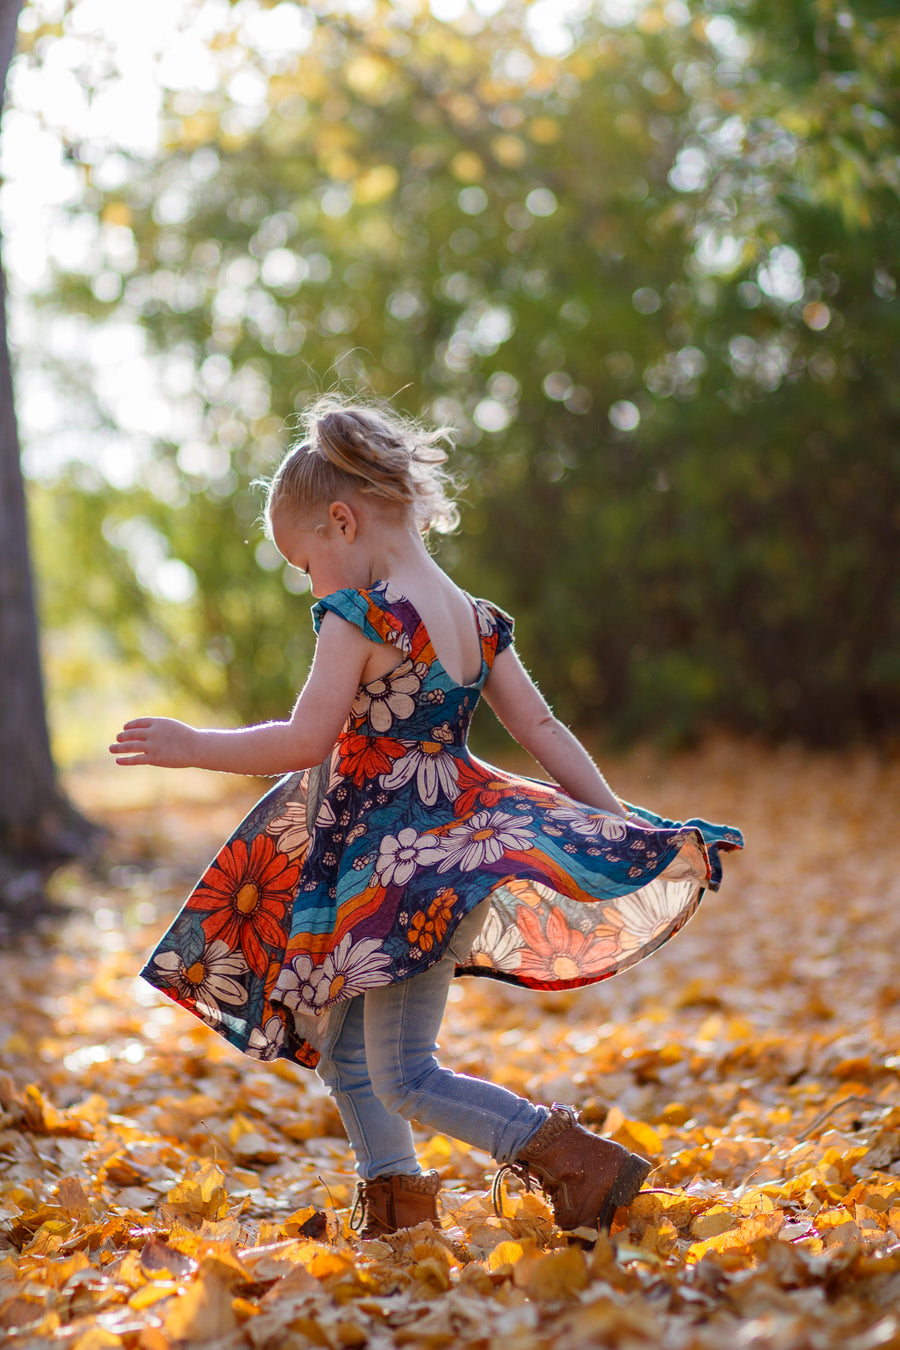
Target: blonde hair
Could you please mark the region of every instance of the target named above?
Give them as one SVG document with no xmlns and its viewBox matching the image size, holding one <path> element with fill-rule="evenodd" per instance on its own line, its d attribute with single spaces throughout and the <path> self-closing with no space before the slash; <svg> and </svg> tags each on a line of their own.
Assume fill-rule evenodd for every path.
<svg viewBox="0 0 900 1350">
<path fill-rule="evenodd" d="M 338 500 L 347 490 L 410 510 L 421 533 L 425 536 L 431 529 L 448 534 L 459 525 L 459 513 L 451 494 L 457 488 L 451 476 L 441 467 L 448 457 L 442 444 L 453 444 L 450 428 L 427 429 L 383 406 L 369 407 L 330 395 L 320 398 L 304 413 L 300 438 L 290 448 L 267 486 L 265 517 L 270 530 L 273 510 L 285 505 L 300 512 Z"/>
</svg>

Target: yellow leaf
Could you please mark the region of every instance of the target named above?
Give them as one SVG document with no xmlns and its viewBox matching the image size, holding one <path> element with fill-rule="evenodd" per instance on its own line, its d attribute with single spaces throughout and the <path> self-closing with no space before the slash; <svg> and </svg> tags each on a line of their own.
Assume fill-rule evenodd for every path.
<svg viewBox="0 0 900 1350">
<path fill-rule="evenodd" d="M 83 1218 L 91 1215 L 91 1206 L 80 1180 L 74 1177 L 63 1177 L 59 1184 L 59 1204 L 66 1214 L 74 1218 Z"/>
<path fill-rule="evenodd" d="M 92 1327 L 78 1337 L 72 1344 L 72 1350 L 115 1350 L 123 1345 L 122 1338 L 110 1332 L 98 1327 Z"/>
<path fill-rule="evenodd" d="M 675 1250 L 678 1236 L 676 1227 L 669 1221 L 664 1219 L 658 1224 L 648 1225 L 641 1237 L 640 1246 L 650 1252 L 666 1256 Z"/>
<path fill-rule="evenodd" d="M 690 1197 L 679 1191 L 651 1190 L 638 1193 L 629 1208 L 629 1220 L 632 1227 L 645 1223 L 658 1224 L 663 1218 L 670 1222 L 677 1228 L 685 1227 L 691 1220 L 692 1211 Z"/>
<path fill-rule="evenodd" d="M 82 1123 L 57 1110 L 53 1104 L 47 1100 L 36 1085 L 30 1084 L 23 1090 L 23 1106 L 25 1121 L 28 1128 L 36 1133 L 75 1135 L 84 1132 Z"/>
<path fill-rule="evenodd" d="M 143 1246 L 140 1257 L 140 1269 L 147 1280 L 158 1280 L 167 1281 L 180 1279 L 195 1272 L 196 1264 L 190 1256 L 161 1241 L 154 1239 Z"/>
<path fill-rule="evenodd" d="M 671 1102 L 664 1107 L 662 1113 L 662 1118 L 666 1124 L 674 1126 L 684 1125 L 691 1117 L 693 1113 L 691 1109 L 683 1103 L 677 1102 Z"/>
<path fill-rule="evenodd" d="M 345 1347 L 349 1350 L 354 1350 L 369 1343 L 369 1335 L 364 1327 L 355 1322 L 347 1321 L 341 1321 L 334 1324 L 334 1332 L 340 1346 Z"/>
<path fill-rule="evenodd" d="M 171 1298 L 177 1294 L 178 1287 L 174 1281 L 167 1281 L 163 1283 L 148 1284 L 137 1290 L 128 1300 L 128 1305 L 137 1311 L 141 1311 L 161 1301 Z"/>
<path fill-rule="evenodd" d="M 207 1160 L 199 1164 L 189 1165 L 182 1180 L 167 1193 L 167 1201 L 171 1208 L 184 1216 L 199 1219 L 219 1219 L 225 1216 L 227 1200 L 223 1174 L 214 1162 Z"/>
<path fill-rule="evenodd" d="M 202 1254 L 197 1278 L 214 1277 L 230 1288 L 251 1282 L 250 1272 L 244 1267 L 229 1241 L 218 1244 L 209 1244 Z"/>
<path fill-rule="evenodd" d="M 416 1280 L 439 1293 L 446 1292 L 450 1287 L 450 1280 L 446 1262 L 441 1262 L 432 1255 L 422 1260 L 416 1262 L 411 1272 Z"/>
<path fill-rule="evenodd" d="M 306 1264 L 309 1273 L 320 1281 L 335 1276 L 343 1275 L 353 1270 L 353 1262 L 345 1257 L 324 1247 L 317 1247 L 312 1253 Z"/>
<path fill-rule="evenodd" d="M 589 1284 L 588 1266 L 584 1251 L 575 1245 L 545 1254 L 529 1265 L 526 1289 L 531 1298 L 539 1301 L 567 1299 L 575 1296 Z"/>
<path fill-rule="evenodd" d="M 434 1169 L 438 1170 L 449 1165 L 453 1152 L 453 1142 L 444 1135 L 437 1134 L 430 1137 L 420 1151 L 420 1160 L 424 1170 Z"/>
<path fill-rule="evenodd" d="M 704 1241 L 730 1231 L 737 1227 L 737 1221 L 727 1207 L 721 1204 L 712 1206 L 704 1212 L 696 1216 L 691 1223 L 690 1228 L 691 1235 L 696 1239 Z"/>
<path fill-rule="evenodd" d="M 604 1134 L 610 1137 L 630 1150 L 635 1151 L 649 1159 L 660 1155 L 663 1149 L 658 1133 L 649 1125 L 643 1122 L 628 1120 L 618 1107 L 613 1107 L 608 1114 L 603 1126 Z"/>
<path fill-rule="evenodd" d="M 734 1249 L 747 1248 L 751 1243 L 776 1236 L 785 1223 L 785 1214 L 781 1211 L 773 1211 L 772 1213 L 751 1217 L 726 1232 L 692 1244 L 685 1255 L 685 1259 L 688 1264 L 694 1263 L 710 1252 L 724 1253 Z"/>
<path fill-rule="evenodd" d="M 298 1209 L 281 1221 L 280 1228 L 286 1237 L 309 1236 L 300 1232 L 303 1226 L 311 1220 L 317 1212 L 315 1206 L 308 1205 Z"/>
<path fill-rule="evenodd" d="M 259 1314 L 260 1310 L 258 1305 L 242 1297 L 236 1297 L 232 1299 L 232 1309 L 237 1319 L 242 1323 Z"/>
<path fill-rule="evenodd" d="M 210 1340 L 231 1335 L 239 1325 L 232 1306 L 231 1294 L 227 1287 L 214 1277 L 196 1280 L 174 1303 L 164 1319 L 165 1330 L 173 1340 Z"/>
<path fill-rule="evenodd" d="M 492 1271 L 498 1271 L 501 1267 L 514 1265 L 529 1250 L 533 1250 L 533 1243 L 522 1243 L 512 1240 L 505 1240 L 496 1245 L 490 1253 L 487 1259 L 488 1268 Z"/>
</svg>

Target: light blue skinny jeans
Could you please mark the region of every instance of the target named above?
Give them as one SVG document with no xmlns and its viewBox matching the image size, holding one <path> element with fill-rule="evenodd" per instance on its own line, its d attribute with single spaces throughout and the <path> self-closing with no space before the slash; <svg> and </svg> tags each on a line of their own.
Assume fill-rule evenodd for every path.
<svg viewBox="0 0 900 1350">
<path fill-rule="evenodd" d="M 451 938 L 445 957 L 420 974 L 393 985 L 375 988 L 337 1005 L 331 1012 L 317 1072 L 334 1099 L 356 1158 L 358 1175 L 363 1181 L 394 1174 L 413 1175 L 420 1173 L 409 1122 L 413 1120 L 489 1153 L 501 1164 L 515 1159 L 549 1114 L 546 1107 L 537 1106 L 497 1085 L 443 1068 L 436 1059 L 437 1039 L 455 966 L 465 957 L 484 920 L 486 900 L 460 922 Z"/>
</svg>

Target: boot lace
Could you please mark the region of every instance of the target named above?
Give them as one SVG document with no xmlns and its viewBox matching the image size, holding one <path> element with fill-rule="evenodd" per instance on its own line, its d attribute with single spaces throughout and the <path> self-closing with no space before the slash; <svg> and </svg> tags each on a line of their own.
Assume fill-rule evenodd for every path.
<svg viewBox="0 0 900 1350">
<path fill-rule="evenodd" d="M 523 1182 L 528 1193 L 533 1192 L 532 1176 L 527 1164 L 515 1161 L 501 1165 L 494 1177 L 491 1189 L 491 1200 L 496 1217 L 503 1218 L 503 1201 L 502 1184 L 505 1177 L 509 1174 L 514 1174 Z"/>
<path fill-rule="evenodd" d="M 366 1187 L 365 1182 L 360 1180 L 356 1184 L 355 1197 L 349 1220 L 350 1231 L 357 1232 L 361 1228 L 365 1219 L 365 1209 Z"/>
</svg>

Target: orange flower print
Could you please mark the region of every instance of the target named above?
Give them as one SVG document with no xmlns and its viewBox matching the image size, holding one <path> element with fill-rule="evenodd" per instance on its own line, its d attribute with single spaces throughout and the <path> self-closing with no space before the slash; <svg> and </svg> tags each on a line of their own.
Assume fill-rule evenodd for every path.
<svg viewBox="0 0 900 1350">
<path fill-rule="evenodd" d="M 446 887 L 440 891 L 431 903 L 428 909 L 428 918 L 433 922 L 436 939 L 442 941 L 449 925 L 453 907 L 459 898 L 452 887 Z"/>
<path fill-rule="evenodd" d="M 270 959 L 262 942 L 283 948 L 286 939 L 285 910 L 292 903 L 300 868 L 278 850 L 270 836 L 261 834 L 254 837 L 250 851 L 242 839 L 235 839 L 222 850 L 189 902 L 190 909 L 210 912 L 202 922 L 208 940 L 220 939 L 232 950 L 241 950 L 250 968 L 258 975 L 265 974 Z"/>
<path fill-rule="evenodd" d="M 523 878 L 513 878 L 506 882 L 506 888 L 515 896 L 517 900 L 533 909 L 538 908 L 541 904 L 549 901 L 558 894 L 554 889 L 546 884 Z"/>
<path fill-rule="evenodd" d="M 521 951 L 516 973 L 527 980 L 552 985 L 594 976 L 618 950 L 618 943 L 611 937 L 597 937 L 569 927 L 562 909 L 555 907 L 551 909 L 544 930 L 536 913 L 524 906 L 519 906 L 516 915 L 517 925 L 527 944 Z"/>
<path fill-rule="evenodd" d="M 436 927 L 435 920 L 427 916 L 422 911 L 418 911 L 412 916 L 407 934 L 407 938 L 411 945 L 419 947 L 422 951 L 427 952 L 431 951 L 434 945 L 436 936 Z"/>
<path fill-rule="evenodd" d="M 351 778 L 357 787 L 361 787 L 369 780 L 381 774 L 389 774 L 395 760 L 402 758 L 405 753 L 404 746 L 395 740 L 384 737 L 371 737 L 350 733 L 340 740 L 340 774 Z"/>
<path fill-rule="evenodd" d="M 510 781 L 504 778 L 493 778 L 476 770 L 462 760 L 458 769 L 458 786 L 461 790 L 454 803 L 454 813 L 457 819 L 461 819 L 475 810 L 496 807 L 511 792 Z"/>
</svg>

